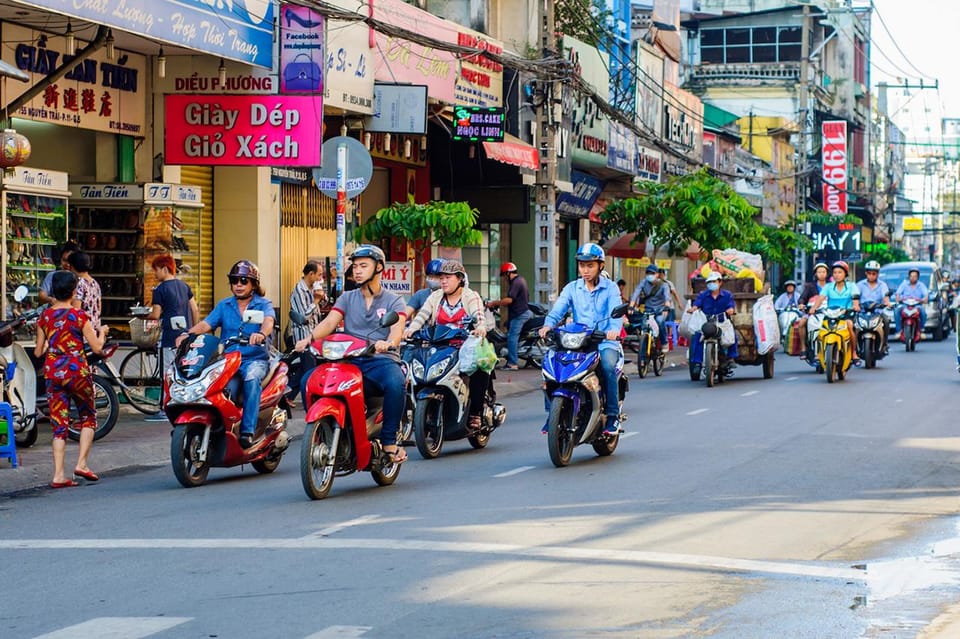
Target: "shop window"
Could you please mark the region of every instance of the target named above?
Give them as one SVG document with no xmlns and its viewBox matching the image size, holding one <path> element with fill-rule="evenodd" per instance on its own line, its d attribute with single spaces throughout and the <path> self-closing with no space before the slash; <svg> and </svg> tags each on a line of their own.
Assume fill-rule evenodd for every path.
<svg viewBox="0 0 960 639">
<path fill-rule="evenodd" d="M 704 47 L 701 51 L 701 61 L 705 63 L 723 64 L 725 60 L 723 47 Z"/>
</svg>

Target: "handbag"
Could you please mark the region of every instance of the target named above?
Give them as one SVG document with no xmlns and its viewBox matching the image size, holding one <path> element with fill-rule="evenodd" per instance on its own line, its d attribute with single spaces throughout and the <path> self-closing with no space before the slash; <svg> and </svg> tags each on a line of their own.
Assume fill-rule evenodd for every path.
<svg viewBox="0 0 960 639">
<path fill-rule="evenodd" d="M 315 92 L 320 92 L 322 80 L 322 72 L 320 67 L 307 53 L 300 53 L 283 68 L 284 91 Z M 306 61 L 301 61 L 302 57 Z"/>
</svg>

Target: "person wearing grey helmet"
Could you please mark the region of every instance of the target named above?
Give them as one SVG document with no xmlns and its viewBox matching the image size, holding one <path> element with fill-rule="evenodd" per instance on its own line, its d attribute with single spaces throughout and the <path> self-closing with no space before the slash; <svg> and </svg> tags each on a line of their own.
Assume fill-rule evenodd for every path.
<svg viewBox="0 0 960 639">
<path fill-rule="evenodd" d="M 787 280 L 784 284 L 784 291 L 777 299 L 774 304 L 775 310 L 779 312 L 791 306 L 799 306 L 800 295 L 796 292 L 796 282 L 793 280 Z"/>
</svg>

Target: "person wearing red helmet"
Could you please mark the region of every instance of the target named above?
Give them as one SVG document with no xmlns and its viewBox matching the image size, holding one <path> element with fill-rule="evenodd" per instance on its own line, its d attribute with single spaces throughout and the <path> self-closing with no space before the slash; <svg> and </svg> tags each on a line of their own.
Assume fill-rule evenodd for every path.
<svg viewBox="0 0 960 639">
<path fill-rule="evenodd" d="M 860 311 L 860 291 L 857 285 L 847 280 L 849 273 L 849 265 L 841 260 L 833 263 L 832 270 L 833 280 L 826 285 L 821 292 L 827 308 L 841 308 L 852 309 L 855 313 Z M 853 365 L 859 367 L 862 363 L 857 354 L 855 346 L 857 342 L 857 338 L 852 320 L 847 318 L 846 322 L 851 341 L 851 356 Z"/>
<path fill-rule="evenodd" d="M 529 292 L 527 284 L 524 278 L 518 274 L 517 266 L 511 262 L 506 262 L 501 265 L 500 276 L 508 278 L 508 288 L 506 296 L 499 300 L 487 302 L 487 308 L 502 307 L 507 307 L 509 318 L 507 341 L 507 360 L 504 369 L 509 370 L 519 370 L 518 349 L 520 333 L 524 324 L 532 315 L 529 306 Z"/>
</svg>

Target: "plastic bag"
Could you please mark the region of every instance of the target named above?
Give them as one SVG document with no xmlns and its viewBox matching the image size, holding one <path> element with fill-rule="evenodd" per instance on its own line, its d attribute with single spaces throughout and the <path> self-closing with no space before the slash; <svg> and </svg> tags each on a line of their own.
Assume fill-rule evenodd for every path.
<svg viewBox="0 0 960 639">
<path fill-rule="evenodd" d="M 650 315 L 652 316 L 648 316 L 647 321 L 648 327 L 650 328 L 652 336 L 655 338 L 659 338 L 659 326 L 654 316 Z"/>
<path fill-rule="evenodd" d="M 678 328 L 679 334 L 689 340 L 695 333 L 699 332 L 706 320 L 706 317 L 700 309 L 691 313 L 686 311 L 682 316 L 680 324 Z M 687 308 L 690 307 L 689 302 Z"/>
<path fill-rule="evenodd" d="M 732 321 L 728 317 L 726 320 L 719 323 L 718 326 L 721 332 L 720 337 L 720 345 L 723 347 L 728 347 L 736 343 L 736 332 Z"/>
<path fill-rule="evenodd" d="M 496 366 L 498 362 L 498 357 L 492 344 L 485 338 L 483 338 L 476 350 L 476 355 L 477 367 L 484 372 L 491 372 Z"/>
<path fill-rule="evenodd" d="M 753 307 L 753 324 L 758 354 L 762 355 L 780 348 L 780 328 L 774 304 L 772 295 L 764 295 L 757 300 Z"/>
<path fill-rule="evenodd" d="M 480 338 L 471 334 L 462 344 L 459 351 L 459 370 L 461 374 L 470 375 L 476 371 L 478 366 L 477 354 L 477 350 L 481 342 Z"/>
</svg>

